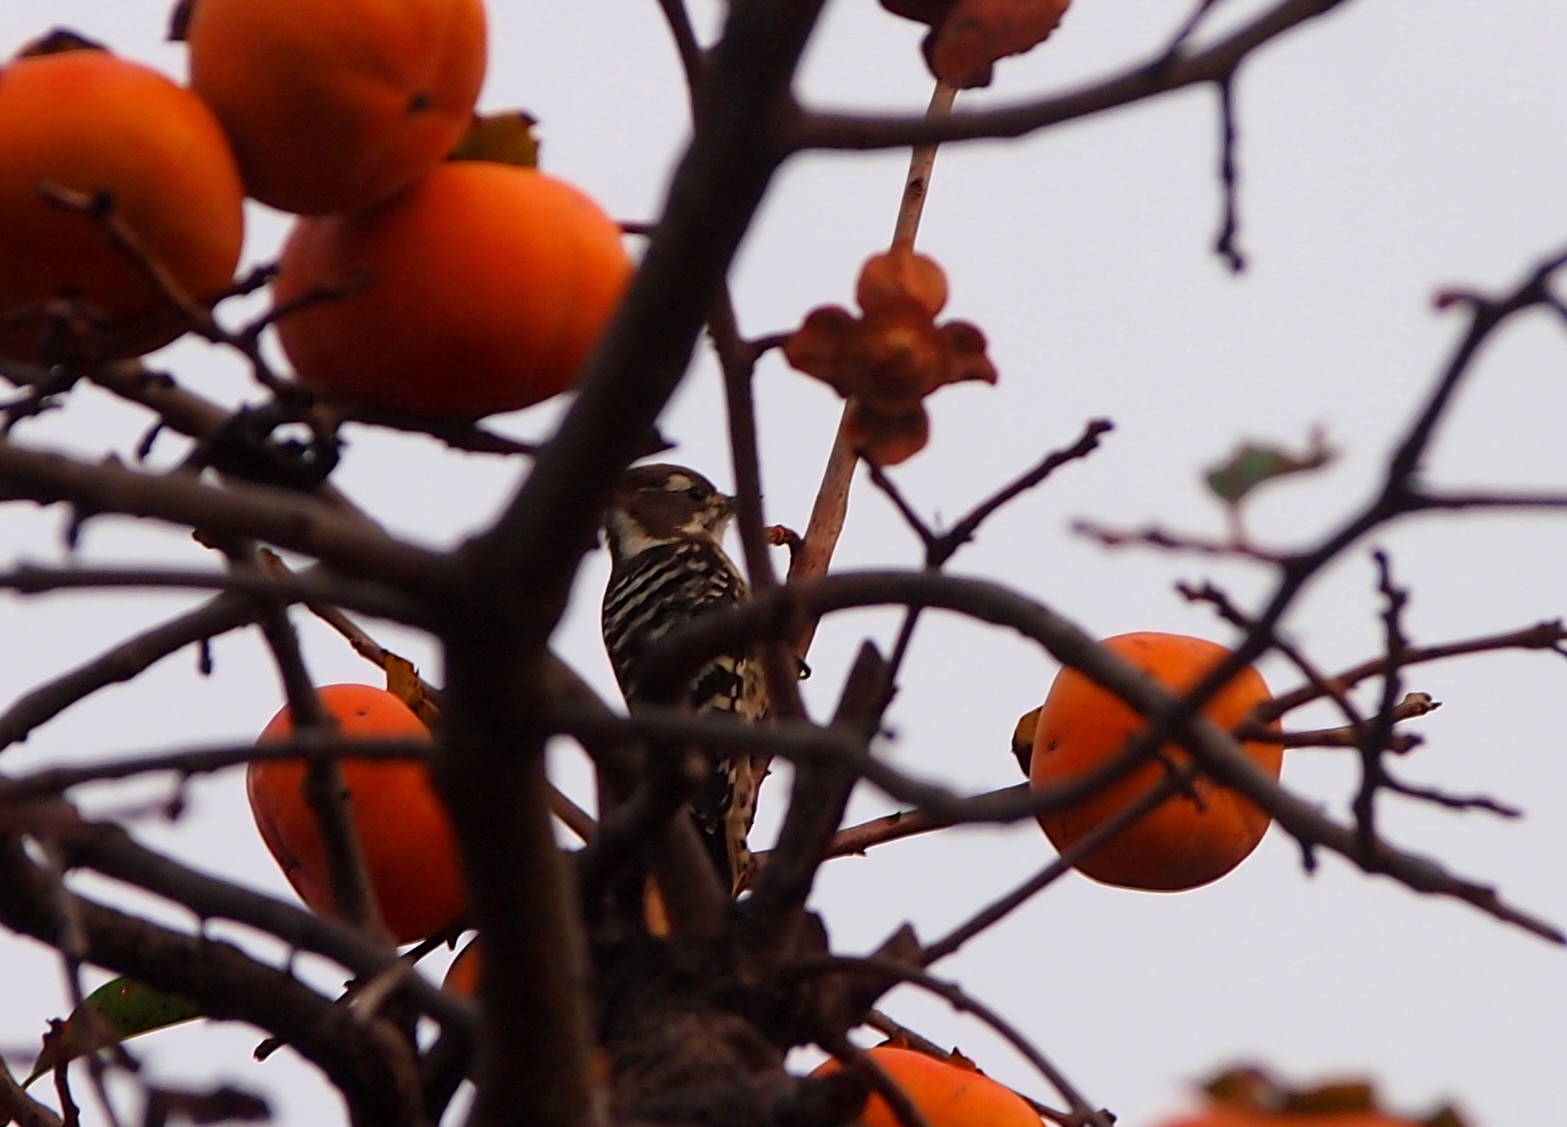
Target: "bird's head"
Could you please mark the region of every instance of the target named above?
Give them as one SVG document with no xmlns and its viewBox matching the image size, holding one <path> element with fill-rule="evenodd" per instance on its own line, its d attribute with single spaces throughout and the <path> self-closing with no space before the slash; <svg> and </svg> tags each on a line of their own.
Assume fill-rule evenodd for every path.
<svg viewBox="0 0 1567 1127">
<path fill-rule="evenodd" d="M 672 464 L 653 464 L 630 468 L 623 476 L 603 524 L 613 559 L 620 561 L 655 546 L 685 540 L 720 541 L 734 513 L 734 498 L 718 491 L 708 479 L 692 469 Z"/>
</svg>

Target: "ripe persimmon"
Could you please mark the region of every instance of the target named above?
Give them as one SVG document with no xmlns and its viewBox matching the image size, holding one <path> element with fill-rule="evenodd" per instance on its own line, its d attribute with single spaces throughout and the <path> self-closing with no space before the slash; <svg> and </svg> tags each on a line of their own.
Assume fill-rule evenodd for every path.
<svg viewBox="0 0 1567 1127">
<path fill-rule="evenodd" d="M 477 993 L 480 958 L 477 939 L 473 939 L 463 948 L 449 966 L 442 980 L 441 989 L 461 997 L 472 998 Z"/>
<path fill-rule="evenodd" d="M 1203 885 L 1227 873 L 1251 853 L 1268 829 L 1270 816 L 1234 792 L 1198 774 L 1185 792 L 1172 796 L 1080 860 L 1076 868 L 1099 882 L 1137 889 L 1175 891 Z M 1068 781 L 1113 758 L 1144 723 L 1133 709 L 1074 669 L 1065 668 L 1052 684 L 1038 718 L 1030 766 L 1030 784 L 1036 790 Z M 1142 631 L 1107 639 L 1101 644 L 1175 693 L 1191 688 L 1229 654 L 1224 647 L 1199 638 Z M 1040 814 L 1039 821 L 1055 847 L 1063 851 L 1158 784 L 1166 772 L 1161 764 L 1150 760 L 1078 804 Z M 1270 697 L 1258 671 L 1246 666 L 1203 707 L 1202 715 L 1223 730 L 1230 731 L 1257 705 Z M 1276 779 L 1281 769 L 1282 745 L 1249 740 L 1241 745 L 1252 762 Z M 1160 756 L 1177 765 L 1190 758 L 1175 743 L 1162 746 Z"/>
<path fill-rule="evenodd" d="M 365 206 L 406 187 L 445 157 L 468 127 L 486 69 L 486 27 L 481 0 L 195 0 L 186 28 L 192 88 L 211 105 L 233 146 L 250 196 L 286 211 L 315 214 Z"/>
<path fill-rule="evenodd" d="M 64 207 L 44 197 L 50 187 L 99 201 L 179 287 L 197 299 L 211 298 L 230 285 L 243 238 L 242 190 L 234 161 L 219 126 L 201 100 L 157 72 L 94 48 L 20 57 L 0 66 L 0 355 L 23 360 L 102 359 L 136 355 L 167 343 L 187 327 L 184 319 L 148 277 L 146 266 L 111 238 L 104 218 Z M 84 322 L 79 331 L 61 332 L 62 321 L 42 307 L 55 299 L 69 299 Z"/>
<path fill-rule="evenodd" d="M 931 1127 L 1040 1127 L 1040 1116 L 1016 1093 L 973 1069 L 941 1061 L 920 1052 L 886 1045 L 867 1050 L 867 1055 L 899 1086 Z M 859 1127 L 903 1127 L 902 1122 L 884 1098 L 872 1090 L 856 1122 Z M 812 1072 L 814 1076 L 826 1075 L 842 1067 L 837 1060 L 829 1060 Z"/>
<path fill-rule="evenodd" d="M 566 389 L 586 359 L 632 270 L 615 223 L 578 189 L 535 170 L 481 161 L 442 164 L 404 193 L 370 210 L 299 219 L 285 244 L 273 290 L 279 305 L 360 276 L 362 285 L 284 316 L 277 325 L 281 343 L 300 380 L 329 399 L 421 416 L 469 419 L 533 405 Z"/>
<path fill-rule="evenodd" d="M 431 788 L 426 764 L 417 761 L 344 758 L 340 763 L 348 807 L 363 854 L 370 885 L 387 928 L 400 943 L 420 939 L 455 925 L 466 905 L 455 845 L 446 813 Z M 298 894 L 313 910 L 328 916 L 335 914 L 328 863 L 314 814 L 304 794 L 305 766 L 299 759 L 251 762 L 247 772 L 247 791 L 255 822 L 269 850 Z M 358 738 L 429 739 L 429 730 L 399 698 L 381 689 L 361 684 L 338 684 L 318 688 L 318 698 L 344 735 Z M 262 744 L 288 738 L 294 727 L 287 706 L 274 716 L 257 739 Z"/>
</svg>

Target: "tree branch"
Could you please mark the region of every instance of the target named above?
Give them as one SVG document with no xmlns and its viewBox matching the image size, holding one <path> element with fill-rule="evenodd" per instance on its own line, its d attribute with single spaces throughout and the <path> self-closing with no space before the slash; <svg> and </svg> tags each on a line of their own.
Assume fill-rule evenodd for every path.
<svg viewBox="0 0 1567 1127">
<path fill-rule="evenodd" d="M 130 638 L 79 667 L 36 688 L 18 698 L 0 718 L 0 750 L 24 739 L 34 730 L 100 688 L 129 681 L 155 663 L 189 645 L 205 641 L 251 622 L 257 612 L 254 600 L 244 593 L 226 591 L 190 612 Z"/>
<path fill-rule="evenodd" d="M 1091 636 L 1038 603 L 989 582 L 930 573 L 866 572 L 827 576 L 757 598 L 734 609 L 711 614 L 661 640 L 662 659 L 673 669 L 759 636 L 780 636 L 803 614 L 816 615 L 852 607 L 890 605 L 951 610 L 983 622 L 1010 628 L 1037 642 L 1062 663 L 1074 667 L 1148 718 L 1149 725 L 1122 758 L 1174 738 L 1194 757 L 1202 771 L 1266 811 L 1307 849 L 1322 846 L 1337 852 L 1366 871 L 1390 876 L 1413 890 L 1455 898 L 1555 943 L 1567 943 L 1567 937 L 1552 925 L 1508 905 L 1490 887 L 1454 876 L 1435 861 L 1400 851 L 1379 840 L 1361 843 L 1356 832 L 1323 815 L 1316 806 L 1287 792 L 1246 758 L 1234 741 L 1196 714 L 1203 699 L 1231 678 L 1242 660 L 1232 654 L 1223 677 L 1210 677 L 1180 699 L 1100 646 Z"/>
<path fill-rule="evenodd" d="M 323 955 L 362 977 L 373 977 L 396 964 L 395 954 L 367 941 L 359 932 L 342 924 L 319 917 L 299 907 L 199 872 L 141 845 L 117 825 L 86 822 L 67 802 L 54 800 L 0 804 L 0 832 L 33 834 L 56 843 L 68 867 L 85 867 L 183 906 L 201 919 L 227 919 L 272 935 L 294 948 Z M 405 987 L 423 1011 L 444 1024 L 469 1022 L 469 1015 L 462 1003 L 415 977 Z"/>
<path fill-rule="evenodd" d="M 484 1031 L 474 1125 L 526 1122 L 535 1127 L 577 1127 L 593 1118 L 588 1060 L 588 1022 L 581 990 L 585 953 L 578 913 L 550 827 L 543 750 L 549 733 L 546 647 L 610 493 L 683 375 L 730 261 L 785 151 L 779 139 L 793 113 L 788 87 L 822 0 L 756 0 L 731 6 L 724 34 L 704 69 L 694 137 L 676 172 L 666 205 L 631 287 L 581 376 L 578 394 L 499 521 L 463 551 L 467 580 L 449 601 L 440 634 L 446 651 L 448 744 L 436 776 L 454 815 L 475 915 L 490 951 L 480 982 Z"/>
<path fill-rule="evenodd" d="M 155 519 L 212 533 L 250 537 L 319 558 L 348 576 L 372 579 L 413 592 L 442 592 L 455 579 L 447 557 L 391 537 L 320 502 L 292 492 L 236 483 L 220 490 L 180 475 L 153 475 L 112 464 L 88 465 L 62 455 L 27 450 L 10 443 L 0 443 L 0 498 L 48 504 L 66 502 L 90 513 L 114 513 Z"/>
<path fill-rule="evenodd" d="M 401 1074 L 411 1068 L 411 1059 L 396 1062 L 397 1035 L 374 1018 L 367 1020 L 317 995 L 288 974 L 261 965 L 232 945 L 202 937 L 184 935 L 73 895 L 73 912 L 79 925 L 87 959 L 152 987 L 198 999 L 209 1016 L 249 1021 L 288 1042 L 325 1071 L 344 1096 L 353 1122 L 361 1127 L 387 1127 L 414 1122 L 418 1109 Z M 18 839 L 0 839 L 0 920 L 13 930 L 58 947 L 65 941 L 65 921 L 48 877 L 28 858 Z"/>
<path fill-rule="evenodd" d="M 1346 0 L 1282 0 L 1226 38 L 1197 54 L 1162 53 L 1096 84 L 1029 103 L 981 111 L 957 112 L 939 119 L 809 111 L 797 121 L 790 142 L 795 149 L 829 149 L 870 150 L 974 139 L 1019 137 L 1039 129 L 1115 109 L 1200 83 L 1228 81 L 1252 52 L 1296 26 L 1332 11 Z"/>
</svg>

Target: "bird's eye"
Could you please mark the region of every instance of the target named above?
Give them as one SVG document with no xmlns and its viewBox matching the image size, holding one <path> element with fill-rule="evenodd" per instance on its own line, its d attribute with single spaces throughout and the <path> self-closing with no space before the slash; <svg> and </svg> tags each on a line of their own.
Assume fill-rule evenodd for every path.
<svg viewBox="0 0 1567 1127">
<path fill-rule="evenodd" d="M 706 498 L 706 492 L 699 487 L 693 487 L 685 491 L 687 496 L 692 502 L 703 502 Z"/>
</svg>

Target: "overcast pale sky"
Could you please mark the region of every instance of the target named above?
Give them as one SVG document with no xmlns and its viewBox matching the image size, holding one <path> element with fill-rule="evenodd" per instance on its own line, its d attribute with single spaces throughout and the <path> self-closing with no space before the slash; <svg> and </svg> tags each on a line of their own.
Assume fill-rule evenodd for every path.
<svg viewBox="0 0 1567 1127">
<path fill-rule="evenodd" d="M 1245 437 L 1298 445 L 1319 425 L 1343 455 L 1328 471 L 1271 488 L 1252 505 L 1249 528 L 1267 545 L 1305 545 L 1361 502 L 1461 326 L 1430 302 L 1440 285 L 1506 286 L 1567 243 L 1566 8 L 1552 0 L 1481 6 L 1455 0 L 1354 0 L 1249 61 L 1238 84 L 1245 274 L 1234 278 L 1208 250 L 1220 216 L 1213 92 L 1191 91 L 1016 142 L 974 144 L 941 153 L 920 244 L 948 269 L 952 314 L 980 324 L 1002 381 L 943 390 L 932 403 L 934 442 L 896 477 L 931 520 L 949 519 L 1101 415 L 1117 424 L 1101 451 L 998 516 L 953 569 L 998 577 L 1102 635 L 1155 628 L 1228 639 L 1226 628 L 1173 592 L 1175 581 L 1214 578 L 1245 604 L 1267 588 L 1256 569 L 1141 551 L 1107 552 L 1070 533 L 1073 518 L 1221 533 L 1223 513 L 1203 494 L 1202 473 Z M 1071 877 L 939 969 L 1002 1009 L 1094 1100 L 1139 1127 L 1180 1105 L 1189 1082 L 1236 1058 L 1263 1060 L 1301 1078 L 1342 1071 L 1372 1074 L 1409 1107 L 1453 1097 L 1482 1125 L 1555 1122 L 1567 954 L 1453 904 L 1418 897 L 1330 858 L 1308 878 L 1290 841 L 1275 832 L 1240 870 L 1211 887 L 1179 895 L 1134 894 Z M 1394 840 L 1500 886 L 1516 903 L 1567 924 L 1567 762 L 1560 753 L 1561 660 L 1512 653 L 1423 668 L 1410 681 L 1443 701 L 1403 775 L 1456 793 L 1485 792 L 1525 808 L 1521 823 L 1386 802 L 1384 826 Z M 685 130 L 685 94 L 655 3 L 598 0 L 552 5 L 496 1 L 486 108 L 526 107 L 541 120 L 544 163 L 625 219 L 650 219 Z M 780 175 L 734 277 L 742 331 L 758 335 L 791 328 L 812 305 L 848 300 L 860 262 L 891 233 L 903 155 L 798 158 Z M 892 716 L 891 757 L 911 770 L 976 790 L 1017 782 L 1006 741 L 1017 715 L 1041 701 L 1054 666 L 1011 636 L 946 619 L 925 624 Z M 1567 520 L 1519 516 L 1422 519 L 1378 538 L 1413 595 L 1406 626 L 1419 643 L 1497 632 L 1561 614 Z M 865 950 L 907 918 L 927 937 L 941 933 L 1051 859 L 1044 836 L 1029 826 L 934 834 L 829 865 L 817 897 L 840 950 Z M 214 676 L 200 680 L 188 653 L 73 710 L 6 755 L 5 769 L 252 736 L 279 704 L 275 679 L 253 638 L 220 639 Z M 1428 471 L 1445 485 L 1564 487 L 1567 343 L 1560 323 L 1531 314 L 1491 345 L 1438 440 Z M 419 439 L 356 432 L 336 482 L 387 523 L 429 543 L 449 543 L 492 517 L 519 471 L 489 458 L 450 455 Z M 865 0 L 836 0 L 812 48 L 801 89 L 821 105 L 918 111 L 929 95 L 916 28 Z M 190 602 L 173 595 L 3 597 L 2 701 Z M 1148 55 L 1186 15 L 1192 0 L 1079 0 L 1056 35 L 1030 57 L 1001 63 L 987 101 L 1064 88 Z M 801 528 L 840 408 L 830 392 L 772 359 L 758 377 L 769 517 Z M 272 1092 L 285 1125 L 329 1123 L 336 1100 L 287 1053 L 253 1064 L 254 1029 L 213 1024 L 160 1033 L 137 1046 L 157 1078 L 221 1076 Z M 181 822 L 138 821 L 138 835 L 208 869 L 287 895 L 251 827 L 237 774 L 196 783 Z M 182 49 L 161 42 L 167 3 L 9 0 L 0 9 L 0 51 L 62 23 L 180 76 Z M 1327 668 L 1362 660 L 1380 644 L 1375 576 L 1364 544 L 1311 588 L 1287 628 Z M 0 938 L 0 1048 L 29 1049 L 65 997 L 54 960 L 36 944 Z M 17 433 L 27 444 L 130 456 L 146 419 L 89 391 Z M 1008 1048 L 940 1004 L 900 991 L 885 1008 L 1029 1093 L 1051 1095 Z M 716 381 L 705 359 L 664 420 L 680 458 L 731 484 Z M 843 566 L 918 565 L 917 546 L 880 499 L 860 488 L 839 557 Z M 829 622 L 812 656 L 811 700 L 824 709 L 859 638 L 891 639 L 890 617 L 863 613 Z M 605 561 L 586 568 L 559 648 L 609 694 L 614 690 L 595 627 Z M 88 526 L 85 558 L 202 560 L 180 534 L 105 521 Z M 1342 815 L 1356 775 L 1347 756 L 1308 750 L 1288 757 L 1285 783 Z M 233 362 L 202 347 L 178 346 L 160 359 L 193 387 L 229 402 L 258 398 Z M 57 560 L 61 513 L 0 510 L 5 560 Z M 320 680 L 372 680 L 374 672 L 323 631 L 303 623 Z M 248 256 L 269 258 L 283 222 L 257 210 Z M 438 659 L 422 639 L 381 632 L 439 679 Z M 521 436 L 547 435 L 553 406 L 499 424 Z M 89 795 L 93 810 L 124 810 L 165 790 Z M 561 778 L 581 790 L 581 768 L 563 753 Z M 1264 666 L 1275 689 L 1294 687 L 1289 669 Z M 1226 20 L 1266 6 L 1231 0 Z M 887 809 L 867 792 L 855 818 Z"/>
</svg>

